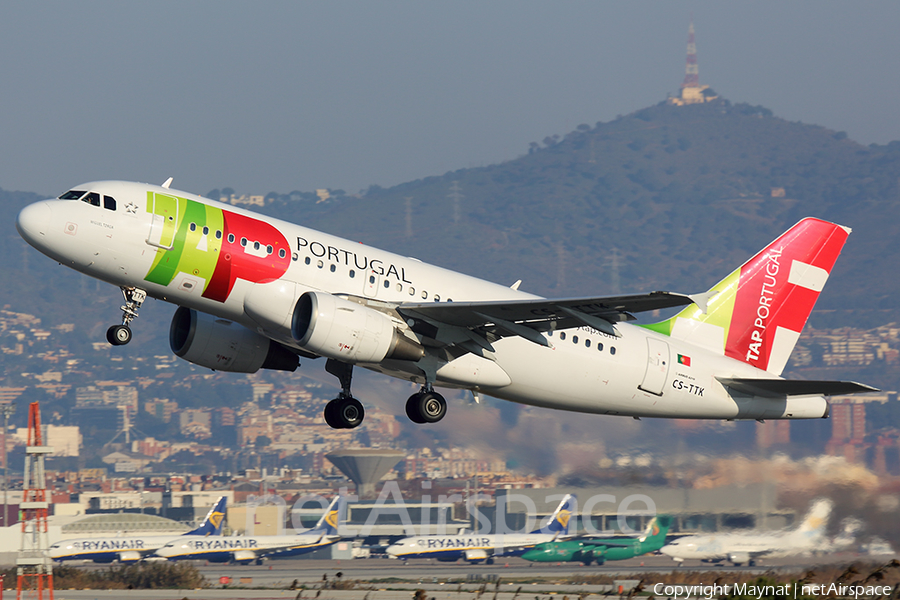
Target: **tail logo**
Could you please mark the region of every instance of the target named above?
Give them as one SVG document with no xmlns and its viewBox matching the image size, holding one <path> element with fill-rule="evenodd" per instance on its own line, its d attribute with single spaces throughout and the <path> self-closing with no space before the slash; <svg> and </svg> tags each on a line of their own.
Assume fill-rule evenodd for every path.
<svg viewBox="0 0 900 600">
<path fill-rule="evenodd" d="M 326 524 L 335 529 L 339 528 L 338 527 L 338 510 L 334 510 L 327 513 L 325 520 Z"/>
<path fill-rule="evenodd" d="M 219 529 L 225 517 L 224 513 L 220 512 L 214 512 L 209 516 L 209 520 L 215 529 Z"/>
<path fill-rule="evenodd" d="M 563 529 L 567 529 L 569 521 L 571 516 L 571 512 L 569 510 L 563 509 L 558 514 L 556 519 L 558 523 L 559 522 Z"/>
</svg>

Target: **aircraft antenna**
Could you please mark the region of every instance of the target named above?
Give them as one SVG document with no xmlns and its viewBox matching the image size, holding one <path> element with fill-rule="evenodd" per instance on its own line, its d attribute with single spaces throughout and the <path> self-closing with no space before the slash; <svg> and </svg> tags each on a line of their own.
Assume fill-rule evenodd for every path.
<svg viewBox="0 0 900 600">
<path fill-rule="evenodd" d="M 36 591 L 38 600 L 43 600 L 46 592 L 48 600 L 54 600 L 52 566 L 45 552 L 49 549 L 48 526 L 47 519 L 49 506 L 44 465 L 44 456 L 53 452 L 51 447 L 43 445 L 41 427 L 39 402 L 32 402 L 29 406 L 29 413 L 23 489 L 23 500 L 20 505 L 22 524 L 20 549 L 16 560 L 17 570 L 17 598 L 22 598 L 23 591 Z"/>
</svg>

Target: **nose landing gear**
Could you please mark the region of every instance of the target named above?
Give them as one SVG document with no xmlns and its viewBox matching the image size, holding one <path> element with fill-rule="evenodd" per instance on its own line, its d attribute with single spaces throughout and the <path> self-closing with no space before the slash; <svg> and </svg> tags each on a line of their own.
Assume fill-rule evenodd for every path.
<svg viewBox="0 0 900 600">
<path fill-rule="evenodd" d="M 107 331 L 106 337 L 110 344 L 116 346 L 124 345 L 130 342 L 132 338 L 132 332 L 129 326 L 130 322 L 138 317 L 138 310 L 147 296 L 146 291 L 138 288 L 128 287 L 122 287 L 121 289 L 126 303 L 120 307 L 123 313 L 122 324 L 111 326 Z"/>
</svg>

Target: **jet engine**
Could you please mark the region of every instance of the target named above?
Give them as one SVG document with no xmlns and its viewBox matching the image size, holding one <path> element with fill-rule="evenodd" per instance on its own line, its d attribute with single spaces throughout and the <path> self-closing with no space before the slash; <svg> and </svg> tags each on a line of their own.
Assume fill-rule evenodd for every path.
<svg viewBox="0 0 900 600">
<path fill-rule="evenodd" d="M 141 553 L 134 551 L 129 551 L 127 552 L 120 552 L 118 560 L 123 563 L 128 562 L 133 562 L 141 560 Z"/>
<path fill-rule="evenodd" d="M 293 310 L 291 331 L 294 338 L 302 347 L 319 355 L 349 363 L 377 363 L 387 358 L 401 360 L 416 361 L 424 356 L 424 348 L 416 341 L 402 334 L 388 315 L 365 306 L 322 292 L 305 292 L 298 300 Z"/>
<path fill-rule="evenodd" d="M 170 347 L 176 355 L 192 363 L 215 370 L 244 373 L 255 373 L 259 368 L 289 371 L 295 371 L 300 362 L 298 356 L 281 345 L 237 323 L 180 306 L 174 314 L 170 327 L 169 337 Z"/>
<path fill-rule="evenodd" d="M 737 566 L 749 563 L 751 559 L 748 552 L 734 552 L 728 554 L 728 560 L 733 564 Z"/>
</svg>

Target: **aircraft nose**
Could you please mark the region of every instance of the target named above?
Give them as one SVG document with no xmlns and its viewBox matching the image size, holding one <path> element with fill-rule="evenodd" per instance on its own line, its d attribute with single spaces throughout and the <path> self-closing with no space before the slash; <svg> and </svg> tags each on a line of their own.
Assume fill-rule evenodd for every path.
<svg viewBox="0 0 900 600">
<path fill-rule="evenodd" d="M 49 205 L 45 200 L 28 205 L 19 212 L 16 221 L 16 227 L 21 237 L 33 246 L 39 245 L 46 231 L 52 212 Z"/>
</svg>

